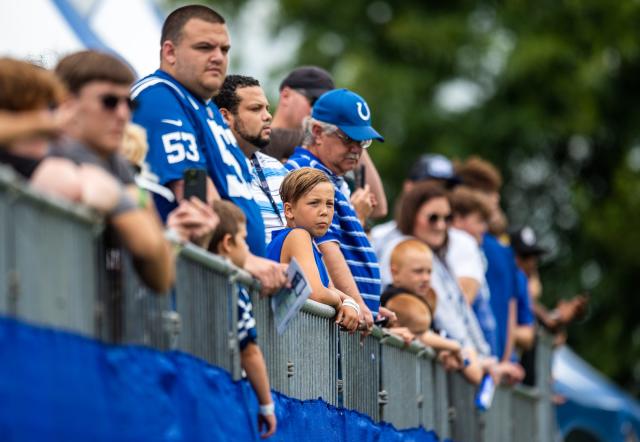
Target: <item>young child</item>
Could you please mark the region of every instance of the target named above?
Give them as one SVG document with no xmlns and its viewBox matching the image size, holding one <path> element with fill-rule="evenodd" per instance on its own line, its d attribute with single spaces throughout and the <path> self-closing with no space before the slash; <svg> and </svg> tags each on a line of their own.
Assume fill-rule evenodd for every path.
<svg viewBox="0 0 640 442">
<path fill-rule="evenodd" d="M 255 320 L 252 313 L 252 304 L 249 296 L 245 289 L 240 287 L 238 303 L 238 334 L 242 367 L 245 371 L 260 403 L 259 422 L 259 431 L 265 426 L 265 431 L 261 434 L 262 438 L 270 437 L 275 433 L 277 424 L 266 367 L 262 353 L 256 341 L 257 335 Z M 236 266 L 242 268 L 249 253 L 248 246 L 246 240 L 247 233 L 245 216 L 239 208 L 230 202 L 223 200 L 214 201 L 214 209 L 220 220 L 211 240 L 212 249 L 222 256 L 227 258 Z"/>
<path fill-rule="evenodd" d="M 325 235 L 332 221 L 334 212 L 334 188 L 326 174 L 316 169 L 306 167 L 290 172 L 281 184 L 280 193 L 283 203 L 287 227 L 272 233 L 272 240 L 267 249 L 267 257 L 277 262 L 288 263 L 295 257 L 308 280 L 312 291 L 310 298 L 315 301 L 332 306 L 337 310 L 336 323 L 350 331 L 355 331 L 359 324 L 360 308 L 353 299 L 333 287 L 322 259 L 322 255 L 313 239 Z"/>
<path fill-rule="evenodd" d="M 390 262 L 390 267 L 393 283 L 387 287 L 381 297 L 381 304 L 394 311 L 399 319 L 390 326 L 401 326 L 406 327 L 424 344 L 439 352 L 439 358 L 448 369 L 462 369 L 464 375 L 474 383 L 479 383 L 483 370 L 476 357 L 475 353 L 470 349 L 463 349 L 457 341 L 441 336 L 433 326 L 432 321 L 436 306 L 436 295 L 430 285 L 432 262 L 433 254 L 430 248 L 423 242 L 414 238 L 410 238 L 400 242 L 392 251 Z"/>
</svg>

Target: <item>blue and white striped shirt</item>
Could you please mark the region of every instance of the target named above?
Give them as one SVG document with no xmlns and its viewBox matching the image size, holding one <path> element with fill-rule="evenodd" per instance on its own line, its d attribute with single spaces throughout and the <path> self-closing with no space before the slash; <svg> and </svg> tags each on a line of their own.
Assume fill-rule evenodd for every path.
<svg viewBox="0 0 640 442">
<path fill-rule="evenodd" d="M 267 189 L 263 190 L 260 177 L 253 162 L 251 170 L 252 177 L 251 186 L 251 190 L 254 199 L 258 205 L 262 216 L 265 227 L 266 244 L 268 245 L 271 241 L 273 231 L 282 229 L 287 226 L 284 214 L 283 204 L 279 193 L 281 184 L 289 171 L 285 168 L 283 164 L 275 158 L 257 151 L 255 157 L 259 163 L 266 182 Z M 277 207 L 278 211 L 275 211 L 270 199 L 264 191 L 268 191 L 273 201 Z"/>
<path fill-rule="evenodd" d="M 344 179 L 330 171 L 321 161 L 305 148 L 297 147 L 285 166 L 290 170 L 306 167 L 316 168 L 326 173 L 334 185 L 335 193 L 335 211 L 333 219 L 328 231 L 323 237 L 315 239 L 318 245 L 328 241 L 334 241 L 338 243 L 364 301 L 375 317 L 378 311 L 381 291 L 380 270 L 377 258 L 364 230 L 349 199 L 350 192 Z"/>
<path fill-rule="evenodd" d="M 250 342 L 256 342 L 257 336 L 256 322 L 253 313 L 253 306 L 249 294 L 243 286 L 238 285 L 239 292 L 238 293 L 237 307 L 238 311 L 238 319 L 237 326 L 239 347 L 242 352 Z"/>
</svg>

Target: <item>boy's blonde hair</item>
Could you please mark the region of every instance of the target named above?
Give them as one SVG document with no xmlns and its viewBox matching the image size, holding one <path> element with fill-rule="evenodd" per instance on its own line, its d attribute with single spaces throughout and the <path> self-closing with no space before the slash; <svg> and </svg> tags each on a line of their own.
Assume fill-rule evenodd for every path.
<svg viewBox="0 0 640 442">
<path fill-rule="evenodd" d="M 397 245 L 394 248 L 391 254 L 390 261 L 390 265 L 394 266 L 398 266 L 402 264 L 403 259 L 407 251 L 411 250 L 415 250 L 421 252 L 427 253 L 432 258 L 433 253 L 429 247 L 423 242 L 419 240 L 414 238 L 410 238 L 402 241 Z"/>
<path fill-rule="evenodd" d="M 289 203 L 294 204 L 302 197 L 314 188 L 321 183 L 331 183 L 331 182 L 326 174 L 320 170 L 309 167 L 304 167 L 293 171 L 288 174 L 283 181 L 280 188 L 280 195 L 283 203 Z"/>
</svg>

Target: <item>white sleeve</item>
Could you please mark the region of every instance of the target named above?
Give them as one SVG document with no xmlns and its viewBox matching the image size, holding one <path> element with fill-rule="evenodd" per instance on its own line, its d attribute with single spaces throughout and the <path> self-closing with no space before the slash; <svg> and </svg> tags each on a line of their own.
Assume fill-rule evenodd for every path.
<svg viewBox="0 0 640 442">
<path fill-rule="evenodd" d="M 456 279 L 463 277 L 471 278 L 481 283 L 485 278 L 485 274 L 483 262 L 479 246 L 473 237 L 466 232 L 455 229 L 449 229 L 449 243 L 446 257 L 447 263 Z"/>
</svg>

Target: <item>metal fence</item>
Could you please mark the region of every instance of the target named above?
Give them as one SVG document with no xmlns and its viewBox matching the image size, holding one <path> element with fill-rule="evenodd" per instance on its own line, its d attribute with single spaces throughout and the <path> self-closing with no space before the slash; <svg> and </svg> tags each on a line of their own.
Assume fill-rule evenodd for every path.
<svg viewBox="0 0 640 442">
<path fill-rule="evenodd" d="M 225 260 L 189 245 L 180 248 L 177 254 L 177 284 L 171 293 L 159 295 L 150 291 L 137 279 L 130 257 L 104 239 L 110 235 L 99 219 L 87 210 L 37 195 L 16 182 L 14 174 L 0 168 L 0 314 L 14 316 L 29 322 L 66 329 L 113 343 L 147 345 L 161 350 L 180 349 L 226 369 L 237 379 L 241 376 L 236 328 L 238 287 L 242 285 L 252 293 L 260 345 L 264 353 L 273 389 L 299 399 L 322 398 L 330 404 L 356 410 L 401 428 L 422 426 L 436 431 L 440 437 L 468 441 L 548 441 L 554 438 L 550 377 L 551 343 L 544 335 L 538 341 L 536 388 L 498 388 L 491 409 L 484 413 L 477 412 L 473 404 L 475 389 L 457 373 L 447 373 L 435 359 L 433 351 L 415 343 L 407 347 L 399 338 L 377 329 L 365 339 L 339 330 L 332 319 L 336 312 L 330 307 L 309 300 L 280 337 L 277 333 L 268 300 L 258 298 L 256 282 Z"/>
</svg>

